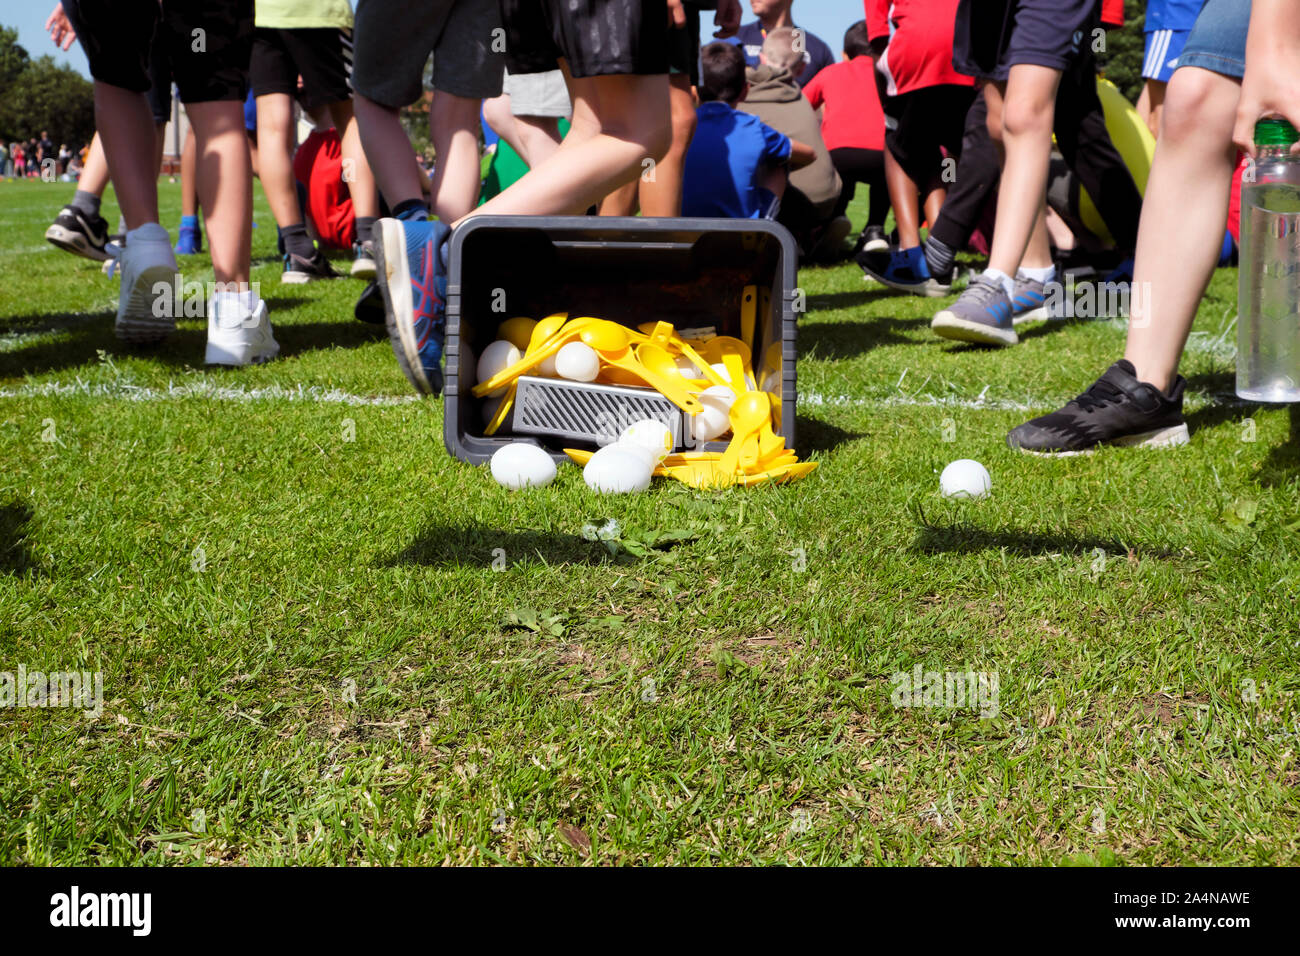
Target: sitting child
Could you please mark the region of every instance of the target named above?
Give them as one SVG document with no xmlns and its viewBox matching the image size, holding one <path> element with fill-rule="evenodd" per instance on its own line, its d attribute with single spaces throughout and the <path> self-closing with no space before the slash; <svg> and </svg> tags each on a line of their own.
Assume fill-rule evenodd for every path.
<svg viewBox="0 0 1300 956">
<path fill-rule="evenodd" d="M 773 218 L 787 182 L 786 168 L 799 169 L 817 159 L 813 147 L 790 139 L 753 116 L 735 109 L 747 92 L 744 55 L 735 44 L 715 41 L 702 49 L 697 130 L 686 157 L 683 204 L 684 217 Z"/>
</svg>

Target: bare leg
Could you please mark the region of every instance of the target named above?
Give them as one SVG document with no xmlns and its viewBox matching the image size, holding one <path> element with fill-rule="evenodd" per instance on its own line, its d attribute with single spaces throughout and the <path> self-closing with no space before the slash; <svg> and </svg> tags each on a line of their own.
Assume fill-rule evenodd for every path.
<svg viewBox="0 0 1300 956">
<path fill-rule="evenodd" d="M 563 138 L 560 132 L 558 118 L 548 117 L 521 116 L 514 118 L 522 151 L 517 150 L 530 168 L 547 160 L 558 148 Z"/>
<path fill-rule="evenodd" d="M 281 228 L 303 222 L 303 213 L 299 205 L 292 166 L 292 158 L 295 142 L 292 102 L 288 94 L 268 94 L 257 97 L 259 177 L 275 220 Z"/>
<path fill-rule="evenodd" d="M 438 90 L 434 95 L 430 113 L 430 129 L 432 142 L 438 159 L 433 178 L 433 212 L 442 222 L 451 222 L 464 217 L 473 209 L 478 199 L 481 166 L 478 146 L 480 100 L 461 97 Z"/>
<path fill-rule="evenodd" d="M 401 125 L 399 111 L 368 99 L 359 93 L 354 93 L 353 107 L 361 141 L 374 179 L 390 208 L 410 199 L 421 199 L 423 195 L 419 170 L 410 141 Z"/>
<path fill-rule="evenodd" d="M 102 197 L 109 181 L 109 168 L 104 152 L 100 135 L 97 131 L 92 139 L 82 174 L 77 185 L 78 190 L 93 194 Z"/>
<path fill-rule="evenodd" d="M 1011 68 L 1001 112 L 1002 141 L 1005 148 L 1002 182 L 997 201 L 997 219 L 989 263 L 990 267 L 1008 276 L 1014 276 L 1024 257 L 1044 205 L 1052 134 L 1055 99 L 1061 71 L 1032 64 L 1015 64 Z"/>
<path fill-rule="evenodd" d="M 341 153 L 355 216 L 373 217 L 378 215 L 378 196 L 374 174 L 371 170 L 362 146 L 351 100 L 345 100 L 330 105 L 329 110 L 335 126 L 341 138 Z"/>
<path fill-rule="evenodd" d="M 905 249 L 913 248 L 920 245 L 920 224 L 918 214 L 918 193 L 916 185 L 887 148 L 884 152 L 886 180 L 899 234 L 899 247 Z"/>
<path fill-rule="evenodd" d="M 98 134 L 96 139 L 101 138 L 110 176 L 114 184 L 116 197 L 129 231 L 158 221 L 156 168 L 151 161 L 157 142 L 152 115 L 144 94 L 134 92 L 99 81 L 94 82 L 95 110 Z"/>
<path fill-rule="evenodd" d="M 187 110 L 196 131 L 196 181 L 208 231 L 208 243 L 216 281 L 220 283 L 245 283 L 249 282 L 252 209 L 252 180 L 247 137 L 243 121 L 242 103 L 238 101 L 215 101 L 187 104 Z"/>
<path fill-rule="evenodd" d="M 192 125 L 186 136 L 181 155 L 182 210 L 182 216 L 196 216 L 198 212 L 198 193 L 196 181 L 196 170 L 197 154 L 196 137 Z"/>
<path fill-rule="evenodd" d="M 1239 81 L 1198 67 L 1178 68 L 1168 86 L 1168 97 L 1142 211 L 1135 260 L 1130 322 L 1125 356 L 1135 367 L 1138 379 L 1167 391 L 1175 373 L 1202 295 L 1213 273 L 1220 252 L 1236 155 L 1231 139 L 1240 88 Z"/>
<path fill-rule="evenodd" d="M 644 174 L 639 181 L 639 196 L 642 215 L 656 217 L 676 217 L 681 215 L 686 155 L 696 128 L 697 120 L 694 94 L 687 75 L 670 75 L 670 105 L 672 140 L 669 150 L 653 169 L 653 177 L 647 180 Z"/>
<path fill-rule="evenodd" d="M 1053 266 L 1053 261 L 1051 255 L 1050 238 L 1047 226 L 1046 214 L 1047 208 L 1044 203 L 1035 222 L 1020 267 L 1025 268 L 1037 269 Z"/>
<path fill-rule="evenodd" d="M 578 214 L 623 184 L 637 179 L 643 158 L 661 159 L 671 145 L 668 75 L 620 75 L 573 79 L 566 73 L 574 109 L 571 131 L 552 156 L 532 168 L 526 176 L 470 214 Z"/>
</svg>

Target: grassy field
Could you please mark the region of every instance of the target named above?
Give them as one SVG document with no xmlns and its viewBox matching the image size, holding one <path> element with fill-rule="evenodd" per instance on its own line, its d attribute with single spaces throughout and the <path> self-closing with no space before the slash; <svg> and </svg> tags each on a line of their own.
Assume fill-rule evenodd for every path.
<svg viewBox="0 0 1300 956">
<path fill-rule="evenodd" d="M 357 281 L 281 288 L 271 215 L 258 193 L 255 267 L 284 355 L 265 368 L 205 370 L 202 320 L 188 319 L 166 347 L 134 354 L 112 337 L 116 284 L 41 239 L 72 186 L 0 184 L 0 672 L 101 670 L 105 709 L 97 720 L 66 709 L 0 710 L 0 864 L 530 863 L 1249 864 L 1300 862 L 1299 686 L 1300 446 L 1287 409 L 1244 406 L 1232 397 L 1235 272 L 1215 276 L 1185 363 L 1192 444 L 1171 452 L 1112 451 L 1054 462 L 1014 455 L 1002 442 L 1008 428 L 1073 396 L 1122 352 L 1123 324 L 1093 321 L 1031 328 L 1016 350 L 986 351 L 938 341 L 927 327 L 937 302 L 887 295 L 850 264 L 801 272 L 810 305 L 800 331 L 799 452 L 822 463 L 814 476 L 792 486 L 706 493 L 663 482 L 639 497 L 596 497 L 569 466 L 550 488 L 513 495 L 443 451 L 440 403 L 411 395 L 382 333 L 351 318 Z M 896 673 L 922 670 L 996 677 L 996 706 L 895 706 Z M 938 496 L 938 470 L 957 457 L 977 457 L 994 476 L 990 499 L 953 503 Z M 587 541 L 583 527 L 618 519 L 617 540 Z M 179 221 L 178 186 L 163 184 L 164 223 Z M 209 278 L 205 258 L 183 262 L 188 278 Z"/>
</svg>

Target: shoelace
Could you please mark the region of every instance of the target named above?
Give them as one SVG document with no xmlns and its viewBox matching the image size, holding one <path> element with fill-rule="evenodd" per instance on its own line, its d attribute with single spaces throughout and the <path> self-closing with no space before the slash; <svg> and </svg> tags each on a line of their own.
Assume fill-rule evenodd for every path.
<svg viewBox="0 0 1300 956">
<path fill-rule="evenodd" d="M 1117 401 L 1124 394 L 1122 390 L 1104 379 L 1099 379 L 1071 403 L 1084 411 L 1090 411 L 1096 408 L 1100 408 Z"/>
<path fill-rule="evenodd" d="M 976 301 L 980 306 L 987 306 L 1003 289 L 1001 283 L 989 277 L 981 275 L 973 278 L 966 289 L 965 295 Z"/>
</svg>

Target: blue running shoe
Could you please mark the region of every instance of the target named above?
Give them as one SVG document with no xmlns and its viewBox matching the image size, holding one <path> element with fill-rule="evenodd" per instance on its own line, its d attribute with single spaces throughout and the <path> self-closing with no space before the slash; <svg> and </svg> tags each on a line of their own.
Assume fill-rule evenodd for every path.
<svg viewBox="0 0 1300 956">
<path fill-rule="evenodd" d="M 893 289 L 927 297 L 943 297 L 951 293 L 951 272 L 946 280 L 931 276 L 922 245 L 906 249 L 895 249 L 890 251 L 887 262 L 883 253 L 860 253 L 855 259 L 866 274 L 877 281 Z"/>
<path fill-rule="evenodd" d="M 1047 284 L 1030 277 L 1019 271 L 1015 278 L 1015 283 L 1011 299 L 1013 308 L 1012 317 L 1013 325 L 1018 326 L 1024 323 L 1051 318 L 1047 301 Z"/>
<path fill-rule="evenodd" d="M 984 275 L 974 277 L 968 286 L 950 307 L 937 313 L 932 321 L 931 327 L 941 337 L 980 344 L 995 345 L 1016 345 L 1019 340 L 1012 323 L 1013 303 L 1000 282 Z"/>
<path fill-rule="evenodd" d="M 445 333 L 446 272 L 442 262 L 441 247 L 451 231 L 446 224 L 431 220 L 401 220 L 386 218 L 377 221 L 372 236 L 377 275 L 376 280 L 384 301 L 386 323 L 395 356 L 408 381 L 422 394 L 438 395 L 442 386 L 441 366 Z"/>
<path fill-rule="evenodd" d="M 174 247 L 174 253 L 178 255 L 194 255 L 202 252 L 202 232 L 197 223 L 188 224 L 183 220 L 178 232 L 178 239 Z"/>
</svg>

